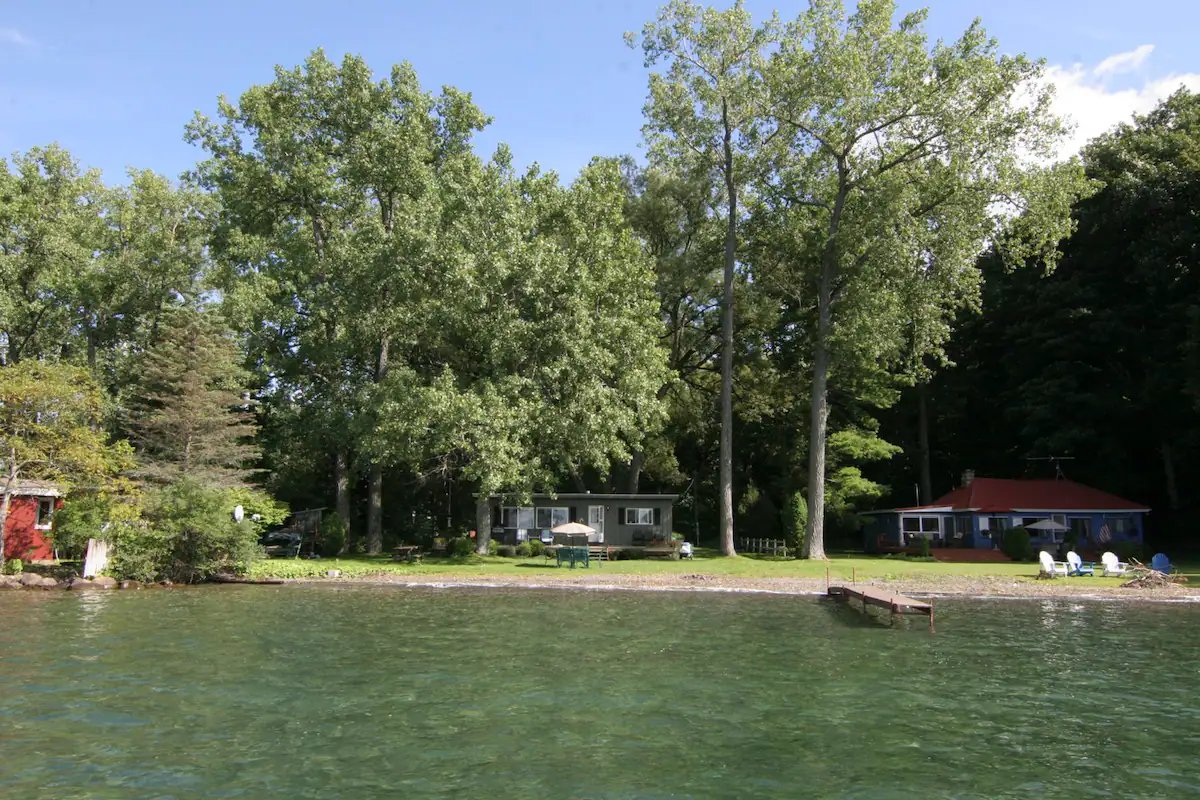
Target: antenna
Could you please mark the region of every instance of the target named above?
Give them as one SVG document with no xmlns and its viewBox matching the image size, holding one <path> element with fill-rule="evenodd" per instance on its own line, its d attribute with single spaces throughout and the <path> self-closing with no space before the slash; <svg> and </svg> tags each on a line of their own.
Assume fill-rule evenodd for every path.
<svg viewBox="0 0 1200 800">
<path fill-rule="evenodd" d="M 1061 461 L 1075 460 L 1075 457 L 1063 456 L 1043 456 L 1041 457 L 1026 457 L 1026 461 L 1047 461 L 1051 463 L 1055 470 L 1055 480 L 1061 480 L 1066 478 L 1061 466 Z"/>
</svg>

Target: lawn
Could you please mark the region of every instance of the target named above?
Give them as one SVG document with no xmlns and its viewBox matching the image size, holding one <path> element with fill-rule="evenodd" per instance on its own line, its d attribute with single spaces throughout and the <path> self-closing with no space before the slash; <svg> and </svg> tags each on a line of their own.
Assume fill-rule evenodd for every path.
<svg viewBox="0 0 1200 800">
<path fill-rule="evenodd" d="M 381 574 L 408 575 L 464 575 L 476 576 L 525 574 L 531 576 L 544 572 L 568 571 L 567 567 L 557 568 L 553 562 L 540 557 L 528 559 L 473 556 L 467 559 L 427 558 L 420 564 L 398 563 L 385 556 L 357 556 L 337 559 L 275 559 L 258 562 L 251 568 L 251 578 L 291 578 L 324 577 L 328 569 L 340 570 L 343 577 L 362 577 Z M 701 549 L 694 560 L 675 561 L 655 559 L 625 560 L 594 564 L 591 570 L 611 574 L 703 574 L 761 579 L 766 578 L 824 578 L 826 562 L 754 556 L 723 558 L 714 551 Z M 1032 563 L 942 563 L 856 555 L 837 555 L 828 561 L 831 579 L 848 582 L 852 578 L 900 579 L 945 576 L 982 577 L 989 576 L 1036 580 L 1038 566 Z M 1123 581 L 1119 578 L 1071 578 L 1079 585 L 1116 586 Z M 1200 564 L 1188 564 L 1182 570 L 1194 581 L 1200 579 Z"/>
</svg>

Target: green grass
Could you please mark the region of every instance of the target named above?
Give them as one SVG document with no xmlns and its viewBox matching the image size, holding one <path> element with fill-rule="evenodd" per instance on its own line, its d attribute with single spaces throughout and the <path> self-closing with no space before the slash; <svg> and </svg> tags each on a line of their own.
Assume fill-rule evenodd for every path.
<svg viewBox="0 0 1200 800">
<path fill-rule="evenodd" d="M 341 570 L 341 576 L 350 578 L 377 575 L 438 575 L 455 576 L 524 575 L 534 579 L 537 575 L 567 571 L 567 567 L 557 568 L 552 560 L 471 556 L 467 559 L 427 558 L 421 563 L 398 563 L 385 556 L 358 556 L 338 559 L 273 559 L 255 563 L 249 573 L 252 578 L 299 578 L 324 577 L 329 569 Z M 626 560 L 593 564 L 592 572 L 611 574 L 702 574 L 760 579 L 768 578 L 824 578 L 825 562 L 756 556 L 720 557 L 714 551 L 701 549 L 694 560 L 675 561 L 658 559 Z M 843 581 L 858 578 L 892 579 L 952 577 L 1006 577 L 1018 580 L 1036 580 L 1038 566 L 1032 563 L 944 563 L 849 555 L 833 557 L 828 561 L 832 580 Z M 1095 586 L 1118 586 L 1122 578 L 1069 578 L 1072 585 Z M 1200 579 L 1200 564 L 1188 564 L 1182 570 L 1194 582 Z"/>
</svg>

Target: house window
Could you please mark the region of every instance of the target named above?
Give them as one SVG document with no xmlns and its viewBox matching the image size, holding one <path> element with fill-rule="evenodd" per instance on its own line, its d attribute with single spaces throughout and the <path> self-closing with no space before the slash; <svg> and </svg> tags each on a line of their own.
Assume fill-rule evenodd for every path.
<svg viewBox="0 0 1200 800">
<path fill-rule="evenodd" d="M 569 522 L 569 509 L 566 507 L 538 507 L 536 510 L 536 527 L 539 529 L 551 529 L 559 525 Z"/>
<path fill-rule="evenodd" d="M 904 517 L 902 523 L 904 532 L 911 534 L 923 533 L 928 536 L 935 535 L 940 535 L 941 529 L 941 518 L 933 516 L 918 517 L 914 516 L 912 517 Z"/>
<path fill-rule="evenodd" d="M 1091 539 L 1091 518 L 1077 517 L 1069 519 L 1069 525 L 1072 532 L 1077 543 L 1082 543 Z M 1056 539 L 1056 541 L 1061 541 L 1061 539 Z"/>
<path fill-rule="evenodd" d="M 629 526 L 648 526 L 653 524 L 653 508 L 625 508 L 625 524 Z"/>
<path fill-rule="evenodd" d="M 37 502 L 37 512 L 35 528 L 41 530 L 49 530 L 52 526 L 52 519 L 54 512 L 54 499 L 39 499 Z"/>
<path fill-rule="evenodd" d="M 530 529 L 534 527 L 534 507 L 503 507 L 501 515 L 501 527 L 508 529 Z"/>
<path fill-rule="evenodd" d="M 958 516 L 954 518 L 954 537 L 957 539 L 962 539 L 971 533 L 971 518 L 967 516 Z"/>
</svg>

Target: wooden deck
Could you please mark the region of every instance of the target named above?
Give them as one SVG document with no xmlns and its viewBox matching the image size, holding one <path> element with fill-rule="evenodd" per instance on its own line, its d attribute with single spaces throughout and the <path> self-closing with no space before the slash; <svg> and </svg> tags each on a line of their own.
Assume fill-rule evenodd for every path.
<svg viewBox="0 0 1200 800">
<path fill-rule="evenodd" d="M 867 586 L 852 585 L 854 586 L 829 586 L 827 590 L 828 596 L 845 601 L 856 600 L 860 601 L 864 612 L 869 605 L 887 609 L 893 614 L 922 614 L 928 616 L 930 621 L 930 631 L 934 629 L 933 605 L 888 590 Z"/>
</svg>

